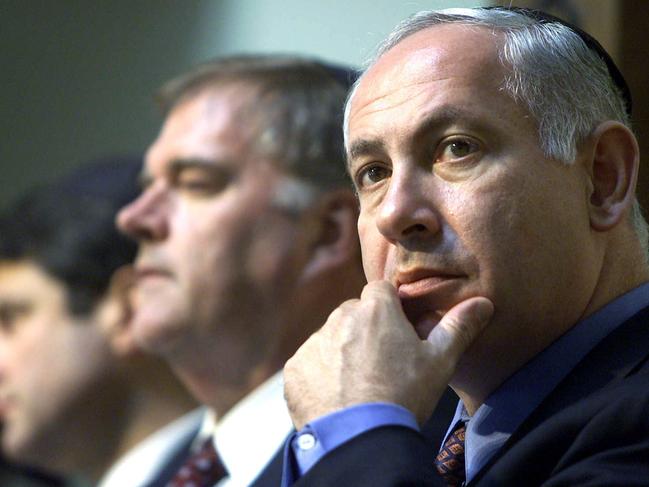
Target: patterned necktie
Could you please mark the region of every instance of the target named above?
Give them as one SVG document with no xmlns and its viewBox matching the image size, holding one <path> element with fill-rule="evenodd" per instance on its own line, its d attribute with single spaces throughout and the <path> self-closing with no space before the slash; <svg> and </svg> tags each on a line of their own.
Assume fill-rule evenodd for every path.
<svg viewBox="0 0 649 487">
<path fill-rule="evenodd" d="M 449 486 L 454 487 L 463 485 L 466 477 L 464 451 L 466 424 L 461 420 L 447 439 L 436 458 L 435 465 L 440 475 L 442 476 Z"/>
<path fill-rule="evenodd" d="M 210 437 L 204 442 L 199 450 L 190 456 L 168 484 L 167 487 L 212 487 L 219 480 L 228 474 L 218 456 L 214 447 L 212 438 Z"/>
</svg>

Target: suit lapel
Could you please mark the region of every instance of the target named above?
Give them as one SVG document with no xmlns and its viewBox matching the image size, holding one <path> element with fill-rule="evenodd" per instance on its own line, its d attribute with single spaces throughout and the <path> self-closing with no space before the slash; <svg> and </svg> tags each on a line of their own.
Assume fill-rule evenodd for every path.
<svg viewBox="0 0 649 487">
<path fill-rule="evenodd" d="M 472 480 L 469 485 L 476 485 L 505 451 L 510 449 L 522 438 L 538 425 L 555 414 L 598 390 L 611 386 L 645 368 L 649 368 L 649 307 L 642 310 L 617 328 L 596 345 L 558 385 L 514 432 L 502 448 L 491 459 Z"/>
<path fill-rule="evenodd" d="M 157 477 L 145 486 L 147 487 L 164 487 L 179 470 L 191 453 L 191 447 L 194 439 L 198 433 L 199 429 L 199 425 L 195 430 L 188 434 L 182 443 L 178 447 L 168 462 L 164 466 L 164 468 L 155 476 Z"/>
<path fill-rule="evenodd" d="M 283 464 L 284 442 L 282 444 L 274 456 L 254 481 L 250 485 L 250 487 L 277 487 L 281 485 L 283 469 Z"/>
<path fill-rule="evenodd" d="M 513 435 L 515 439 L 548 417 L 587 396 L 593 392 L 614 384 L 634 373 L 645 364 L 649 355 L 649 307 L 644 309 L 616 329 L 595 346 L 562 382 L 552 392 Z"/>
</svg>

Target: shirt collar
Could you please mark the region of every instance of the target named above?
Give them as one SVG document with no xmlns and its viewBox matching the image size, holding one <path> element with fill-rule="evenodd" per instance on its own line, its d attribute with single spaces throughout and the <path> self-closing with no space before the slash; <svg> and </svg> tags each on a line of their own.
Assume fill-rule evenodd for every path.
<svg viewBox="0 0 649 487">
<path fill-rule="evenodd" d="M 228 473 L 228 478 L 219 483 L 218 487 L 242 487 L 250 485 L 282 446 L 293 427 L 284 398 L 282 373 L 278 372 L 238 403 L 223 417 L 217 420 L 213 430 L 215 447 Z"/>
<path fill-rule="evenodd" d="M 536 356 L 491 394 L 470 419 L 461 401 L 458 405 L 452 425 L 460 419 L 469 420 L 466 434 L 465 455 L 467 482 L 473 477 L 504 444 L 511 435 L 543 400 L 598 343 L 610 333 L 642 309 L 649 305 L 649 283 L 645 283 L 611 302 L 585 319 L 579 322 L 552 344 Z"/>
<path fill-rule="evenodd" d="M 205 413 L 205 408 L 197 408 L 197 409 L 180 417 L 154 433 L 138 444 L 116 462 L 108 471 L 99 483 L 99 487 L 121 487 L 125 485 L 138 486 L 147 485 L 154 480 L 167 464 L 182 442 L 186 442 L 195 435 Z"/>
</svg>

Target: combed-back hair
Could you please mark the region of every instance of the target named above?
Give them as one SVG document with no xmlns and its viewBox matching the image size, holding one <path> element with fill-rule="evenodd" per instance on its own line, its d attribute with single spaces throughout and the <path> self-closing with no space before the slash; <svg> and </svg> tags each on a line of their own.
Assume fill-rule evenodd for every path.
<svg viewBox="0 0 649 487">
<path fill-rule="evenodd" d="M 456 24 L 483 27 L 502 34 L 499 57 L 504 68 L 503 91 L 528 110 L 537 123 L 540 146 L 546 156 L 568 164 L 574 162 L 579 144 L 586 139 L 601 122 L 615 120 L 631 128 L 630 114 L 626 112 L 630 103 L 614 79 L 605 61 L 597 51 L 588 46 L 580 34 L 561 21 L 548 21 L 534 16 L 532 11 L 513 8 L 456 8 L 444 10 L 420 12 L 401 22 L 378 48 L 366 64 L 368 70 L 385 53 L 407 37 L 428 28 L 444 24 Z M 639 238 L 646 250 L 649 232 L 636 197 L 630 217 Z M 362 76 L 352 88 L 345 107 L 344 133 L 347 140 L 349 113 L 352 99 Z"/>
<path fill-rule="evenodd" d="M 137 245 L 119 232 L 115 225 L 115 217 L 120 208 L 134 199 L 138 195 L 137 176 L 141 168 L 141 158 L 121 158 L 117 160 L 108 159 L 86 164 L 60 180 L 33 188 L 0 216 L 0 261 L 32 261 L 66 286 L 69 310 L 74 315 L 81 316 L 89 314 L 107 290 L 113 273 L 119 268 L 134 261 Z"/>
<path fill-rule="evenodd" d="M 356 71 L 346 67 L 328 64 L 313 60 L 283 55 L 243 55 L 218 59 L 203 64 L 165 84 L 158 92 L 157 99 L 163 111 L 167 113 L 183 102 L 205 92 L 234 85 L 248 87 L 252 90 L 244 102 L 244 112 L 241 118 L 254 127 L 255 143 L 251 150 L 258 156 L 268 158 L 290 173 L 310 183 L 316 188 L 327 189 L 350 184 L 346 173 L 342 131 L 343 107 L 348 90 L 356 78 Z"/>
</svg>

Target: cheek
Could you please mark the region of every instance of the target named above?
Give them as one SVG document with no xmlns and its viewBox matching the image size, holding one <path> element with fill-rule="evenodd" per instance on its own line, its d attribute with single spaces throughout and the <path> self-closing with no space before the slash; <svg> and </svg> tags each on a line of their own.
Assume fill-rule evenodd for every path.
<svg viewBox="0 0 649 487">
<path fill-rule="evenodd" d="M 235 232 L 231 225 L 205 212 L 198 214 L 190 214 L 189 212 L 177 221 L 170 234 L 167 246 L 168 257 L 173 263 L 175 277 L 184 293 L 205 292 L 210 288 L 204 289 L 227 272 Z"/>
<path fill-rule="evenodd" d="M 525 303 L 523 307 L 530 307 L 544 296 L 555 296 L 558 287 L 562 287 L 573 280 L 570 269 L 575 267 L 571 250 L 584 248 L 579 236 L 586 233 L 577 227 L 579 216 L 579 200 L 561 202 L 556 195 L 565 194 L 578 194 L 575 189 L 567 186 L 567 182 L 558 178 L 544 185 L 538 182 L 540 178 L 525 178 L 521 176 L 516 181 L 500 179 L 499 186 L 484 187 L 472 208 L 467 205 L 456 207 L 458 217 L 455 221 L 461 221 L 462 242 L 476 258 L 479 265 L 480 283 L 484 292 L 512 307 L 514 301 Z"/>
<path fill-rule="evenodd" d="M 52 343 L 56 344 L 56 334 L 44 323 L 24 324 L 25 327 L 12 343 L 9 348 L 11 358 L 12 368 L 18 382 L 18 387 L 34 391 L 39 391 L 49 386 L 52 367 L 56 367 L 57 354 L 52 353 Z"/>
<path fill-rule="evenodd" d="M 74 381 L 74 376 L 77 372 L 69 369 L 66 364 L 70 350 L 61 344 L 61 338 L 52 322 L 29 324 L 11 345 L 11 360 L 12 376 L 10 380 L 10 386 L 17 395 L 15 414 L 8 423 L 15 427 L 14 433 L 21 431 L 26 432 L 39 431 L 45 424 L 56 420 L 57 412 L 65 401 L 70 389 L 69 384 Z"/>
<path fill-rule="evenodd" d="M 49 385 L 49 414 L 61 420 L 69 415 L 70 411 L 74 411 L 80 401 L 84 401 L 91 397 L 89 393 L 97 389 L 98 384 L 104 384 L 115 368 L 115 359 L 110 350 L 109 345 L 105 337 L 89 323 L 73 325 L 66 335 L 61 337 L 54 351 L 60 357 L 50 364 L 51 371 Z"/>
<path fill-rule="evenodd" d="M 294 226 L 288 222 L 268 220 L 264 222 L 258 222 L 256 231 L 240 242 L 240 251 L 245 252 L 242 258 L 247 268 L 247 272 L 256 282 L 270 284 L 279 283 L 283 280 L 292 281 L 296 270 L 291 262 L 303 260 L 305 251 L 300 245 L 299 238 Z"/>
<path fill-rule="evenodd" d="M 180 231 L 185 233 L 174 242 L 183 248 L 182 257 L 180 251 L 175 258 L 179 288 L 175 291 L 179 293 L 185 318 L 195 322 L 192 326 L 198 323 L 212 323 L 214 315 L 222 312 L 250 292 L 250 269 L 256 267 L 250 263 L 251 246 L 259 245 L 260 262 L 268 262 L 268 256 L 277 250 L 265 240 L 255 241 L 250 218 L 243 216 L 237 219 L 220 212 L 205 214 L 188 224 Z"/>
</svg>

